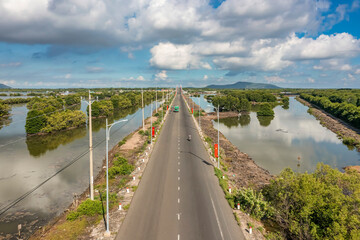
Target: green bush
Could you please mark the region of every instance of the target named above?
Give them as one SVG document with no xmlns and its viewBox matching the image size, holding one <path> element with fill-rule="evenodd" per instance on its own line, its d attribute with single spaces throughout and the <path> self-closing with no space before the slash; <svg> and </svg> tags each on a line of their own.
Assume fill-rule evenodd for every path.
<svg viewBox="0 0 360 240">
<path fill-rule="evenodd" d="M 33 134 L 41 132 L 42 129 L 46 126 L 47 122 L 47 117 L 45 116 L 43 111 L 37 110 L 30 110 L 27 115 L 26 121 L 25 128 L 27 134 Z"/>
<path fill-rule="evenodd" d="M 270 104 L 269 103 L 265 103 L 260 106 L 260 109 L 257 113 L 258 116 L 274 116 L 274 111 L 272 109 Z"/>
<path fill-rule="evenodd" d="M 5 116 L 9 114 L 10 107 L 7 105 L 2 103 L 4 102 L 1 100 L 0 101 L 0 117 Z"/>
<path fill-rule="evenodd" d="M 109 116 L 114 113 L 114 109 L 112 101 L 107 100 L 103 100 L 101 101 L 96 101 L 91 104 L 92 110 L 92 117 L 104 117 Z M 89 116 L 89 107 L 87 107 L 87 113 Z"/>
<path fill-rule="evenodd" d="M 95 200 L 87 199 L 79 205 L 78 209 L 75 211 L 70 212 L 67 216 L 67 220 L 72 221 L 83 215 L 89 216 L 93 216 L 97 214 L 102 214 L 102 202 L 98 200 Z"/>
<path fill-rule="evenodd" d="M 86 200 L 80 204 L 77 210 L 77 212 L 81 215 L 93 216 L 97 214 L 102 214 L 102 202 L 98 200 L 94 200 L 88 199 Z"/>
<path fill-rule="evenodd" d="M 343 139 L 342 140 L 344 144 L 349 145 L 356 145 L 357 143 L 357 142 L 354 138 L 348 137 L 343 137 Z"/>
<path fill-rule="evenodd" d="M 128 163 L 127 159 L 122 157 L 119 157 L 114 161 L 113 166 L 114 167 L 109 168 L 109 178 L 113 178 L 117 175 L 128 175 L 134 170 L 134 166 Z"/>
<path fill-rule="evenodd" d="M 276 210 L 274 219 L 277 223 L 284 231 L 288 239 L 359 239 L 360 235 L 360 213 L 359 209 L 360 197 L 360 175 L 355 172 L 342 173 L 338 170 L 324 164 L 319 164 L 314 173 L 295 174 L 291 169 L 286 169 L 267 186 L 263 190 L 264 197 Z"/>
<path fill-rule="evenodd" d="M 239 190 L 238 190 L 235 196 L 235 200 L 233 200 L 237 203 L 235 204 L 240 203 L 241 208 L 246 212 L 258 219 L 267 218 L 273 215 L 273 210 L 269 205 L 269 203 L 265 201 L 263 196 L 261 192 L 257 192 L 254 190 L 250 188 L 244 188 Z"/>
</svg>

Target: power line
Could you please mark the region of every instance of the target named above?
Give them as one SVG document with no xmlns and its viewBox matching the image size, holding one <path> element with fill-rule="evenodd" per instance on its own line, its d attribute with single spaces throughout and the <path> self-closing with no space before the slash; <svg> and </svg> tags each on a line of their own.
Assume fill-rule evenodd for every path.
<svg viewBox="0 0 360 240">
<path fill-rule="evenodd" d="M 42 186 L 47 182 L 70 166 L 72 165 L 88 153 L 89 153 L 89 150 L 86 150 L 86 151 L 82 153 L 76 157 L 63 167 L 48 178 L 44 181 L 33 188 L 21 196 L 5 206 L 0 209 L 0 216 L 7 212 L 9 210 L 13 207 L 32 193 Z M 114 131 L 114 133 L 118 132 L 121 128 L 125 127 L 131 120 L 133 120 L 136 115 L 135 113 L 134 116 L 128 121 L 119 128 Z M 106 139 L 97 143 L 93 148 L 94 149 L 106 141 Z"/>
</svg>

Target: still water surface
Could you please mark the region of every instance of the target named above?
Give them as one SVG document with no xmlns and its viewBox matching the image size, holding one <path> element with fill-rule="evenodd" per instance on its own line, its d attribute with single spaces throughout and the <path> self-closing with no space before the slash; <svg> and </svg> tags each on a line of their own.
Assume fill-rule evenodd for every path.
<svg viewBox="0 0 360 240">
<path fill-rule="evenodd" d="M 248 153 L 255 161 L 260 166 L 268 170 L 273 174 L 277 174 L 284 168 L 289 167 L 298 172 L 313 172 L 318 162 L 323 162 L 342 171 L 344 166 L 355 165 L 360 165 L 360 154 L 354 149 L 350 149 L 332 132 L 321 125 L 318 120 L 307 112 L 308 108 L 291 97 L 290 102 L 289 109 L 283 109 L 282 106 L 277 106 L 274 110 L 275 114 L 274 118 L 268 117 L 258 118 L 255 112 L 235 118 L 220 119 L 220 130 L 226 137 L 229 140 L 243 152 Z M 201 102 L 201 107 L 206 107 L 209 103 Z M 217 129 L 218 124 L 214 122 L 214 127 Z M 193 98 L 197 103 L 199 98 Z M 297 160 L 300 156 L 300 161 Z"/>
<path fill-rule="evenodd" d="M 88 130 L 86 126 L 71 130 L 45 136 L 26 137 L 24 125 L 27 113 L 26 104 L 12 106 L 10 119 L 0 130 L 0 210 L 13 201 L 45 180 L 74 159 L 78 159 L 75 163 L 63 171 L 27 197 L 6 213 L 0 217 L 0 238 L 8 233 L 13 233 L 17 231 L 17 224 L 21 223 L 25 228 L 30 222 L 38 220 L 40 224 L 63 211 L 72 201 L 73 193 L 82 193 L 89 183 L 89 156 L 87 152 L 89 144 Z M 115 121 L 127 118 L 128 122 L 120 123 L 112 127 L 109 145 L 110 149 L 123 138 L 138 128 L 142 123 L 142 116 L 141 109 L 129 109 L 131 110 L 115 113 L 114 117 Z M 95 175 L 101 170 L 102 162 L 105 156 L 105 119 L 93 120 L 94 169 Z M 145 109 L 145 117 L 150 116 L 150 104 Z M 81 104 L 81 110 L 86 111 L 87 104 Z"/>
</svg>

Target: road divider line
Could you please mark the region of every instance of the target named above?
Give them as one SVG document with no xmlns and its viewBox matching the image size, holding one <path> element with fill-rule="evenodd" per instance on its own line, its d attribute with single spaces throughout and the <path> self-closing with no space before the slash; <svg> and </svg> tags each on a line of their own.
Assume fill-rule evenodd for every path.
<svg viewBox="0 0 360 240">
<path fill-rule="evenodd" d="M 214 204 L 213 200 L 210 196 L 212 204 L 215 214 L 217 222 L 221 236 L 222 240 L 224 240 L 224 238 L 221 228 L 217 213 L 216 209 L 214 205 Z"/>
</svg>

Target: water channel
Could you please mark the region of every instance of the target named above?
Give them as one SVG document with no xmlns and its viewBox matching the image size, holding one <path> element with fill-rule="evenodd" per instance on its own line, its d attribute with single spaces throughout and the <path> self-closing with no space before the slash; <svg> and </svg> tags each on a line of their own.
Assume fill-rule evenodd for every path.
<svg viewBox="0 0 360 240">
<path fill-rule="evenodd" d="M 234 118 L 220 119 L 220 130 L 240 151 L 248 153 L 258 165 L 268 170 L 273 174 L 279 174 L 284 168 L 289 167 L 295 171 L 300 172 L 312 172 L 315 170 L 317 163 L 322 162 L 343 171 L 343 167 L 351 165 L 360 165 L 360 153 L 355 149 L 348 148 L 333 132 L 322 126 L 318 120 L 313 116 L 307 112 L 308 108 L 300 103 L 293 96 L 290 99 L 289 109 L 284 109 L 281 105 L 274 108 L 275 115 L 274 118 L 258 118 L 255 112 Z M 209 103 L 201 95 L 200 105 L 203 109 L 208 108 Z M 200 98 L 192 98 L 197 104 Z M 217 130 L 217 124 L 213 125 Z"/>
<path fill-rule="evenodd" d="M 26 137 L 25 130 L 25 123 L 27 112 L 26 104 L 12 105 L 11 116 L 0 130 L 0 210 L 51 176 L 72 161 L 76 160 L 73 164 L 47 182 L 42 186 L 21 201 L 0 217 L 0 238 L 17 231 L 18 224 L 22 224 L 25 231 L 29 231 L 30 223 L 43 224 L 66 209 L 72 201 L 74 193 L 80 194 L 89 186 L 89 154 L 87 153 L 89 146 L 88 130 L 86 126 L 71 130 L 49 135 Z M 115 113 L 113 119 L 109 119 L 109 123 L 126 118 L 129 121 L 112 126 L 109 144 L 110 149 L 123 138 L 138 128 L 142 123 L 142 116 L 141 109 L 131 109 Z M 95 175 L 101 170 L 102 162 L 105 156 L 105 119 L 93 120 L 94 171 Z M 145 106 L 145 117 L 150 116 L 151 106 Z M 78 107 L 85 112 L 87 105 L 83 103 Z M 153 111 L 155 108 L 155 103 L 153 103 Z"/>
</svg>

